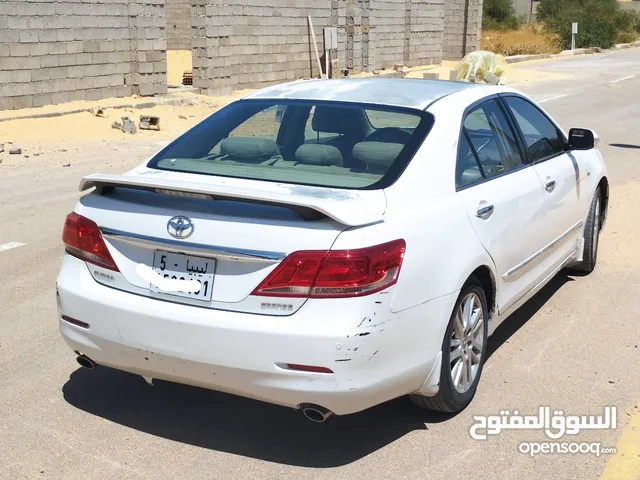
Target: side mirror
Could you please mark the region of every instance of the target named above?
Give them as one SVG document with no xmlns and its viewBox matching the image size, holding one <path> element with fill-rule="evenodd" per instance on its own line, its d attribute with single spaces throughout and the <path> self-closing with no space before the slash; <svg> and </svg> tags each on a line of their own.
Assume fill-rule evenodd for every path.
<svg viewBox="0 0 640 480">
<path fill-rule="evenodd" d="M 569 132 L 569 137 L 568 142 L 570 149 L 575 150 L 589 150 L 595 148 L 599 140 L 598 136 L 592 130 L 586 129 L 576 128 L 572 128 Z"/>
</svg>

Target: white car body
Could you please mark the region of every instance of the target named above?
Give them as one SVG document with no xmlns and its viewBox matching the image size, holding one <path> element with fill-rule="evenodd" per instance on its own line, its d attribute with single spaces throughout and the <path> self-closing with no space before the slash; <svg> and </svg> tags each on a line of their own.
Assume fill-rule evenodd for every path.
<svg viewBox="0 0 640 480">
<path fill-rule="evenodd" d="M 399 178 L 387 188 L 367 190 L 338 189 L 156 170 L 144 164 L 122 175 L 92 175 L 82 180 L 81 191 L 96 185 L 99 189 L 82 197 L 73 211 L 97 223 L 119 272 L 88 263 L 67 252 L 57 280 L 61 333 L 71 349 L 98 364 L 145 376 L 209 388 L 297 409 L 306 404 L 319 405 L 337 414 L 350 414 L 407 394 L 431 396 L 438 394 L 444 335 L 462 286 L 475 271 L 488 282 L 489 333 L 563 268 L 582 257 L 584 227 L 596 189 L 601 186 L 605 222 L 608 193 L 605 164 L 598 150 L 571 151 L 539 164 L 531 165 L 468 188 L 456 190 L 456 160 L 463 116 L 467 107 L 493 95 L 524 95 L 509 88 L 414 80 L 384 80 L 382 90 L 368 80 L 308 81 L 272 87 L 250 95 L 246 99 L 302 99 L 376 103 L 430 112 L 435 119 L 433 127 Z M 287 255 L 300 250 L 350 250 L 381 244 L 402 238 L 407 245 L 397 283 L 376 293 L 349 298 L 274 298 L 250 295 L 254 289 Z M 168 301 L 155 295 L 137 265 L 151 266 L 156 249 L 206 256 L 216 262 L 212 299 L 204 306 L 194 300 Z M 228 215 L 213 213 L 196 200 L 181 204 L 172 193 L 203 194 L 270 204 L 296 205 L 320 212 L 325 218 L 309 223 L 284 213 L 263 218 L 244 218 L 244 207 L 230 205 Z M 167 220 L 184 214 L 195 226 L 189 239 L 174 239 L 168 233 Z M 287 364 L 324 367 L 332 373 L 294 370 Z M 494 212 L 488 219 L 477 216 L 477 209 L 493 204 Z M 139 188 L 162 189 L 167 195 L 151 194 Z M 116 185 L 116 193 L 102 194 L 104 188 Z M 553 191 L 544 190 L 550 179 L 556 182 Z"/>
</svg>

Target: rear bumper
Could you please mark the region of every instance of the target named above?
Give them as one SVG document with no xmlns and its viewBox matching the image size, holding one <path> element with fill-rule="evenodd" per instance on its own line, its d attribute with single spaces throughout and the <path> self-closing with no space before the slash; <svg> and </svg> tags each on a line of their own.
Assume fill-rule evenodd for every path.
<svg viewBox="0 0 640 480">
<path fill-rule="evenodd" d="M 456 294 L 441 297 L 414 308 L 394 314 L 389 309 L 392 293 L 385 292 L 357 299 L 317 300 L 307 302 L 294 316 L 274 317 L 206 309 L 167 302 L 116 290 L 97 283 L 91 276 L 84 262 L 65 254 L 57 283 L 61 313 L 90 325 L 88 330 L 60 319 L 60 331 L 71 349 L 84 353 L 97 363 L 145 376 L 199 386 L 295 408 L 304 403 L 318 404 L 338 414 L 349 414 L 418 390 L 429 374 L 435 362 Z M 328 367 L 334 374 L 297 372 L 279 366 L 287 363 Z"/>
</svg>

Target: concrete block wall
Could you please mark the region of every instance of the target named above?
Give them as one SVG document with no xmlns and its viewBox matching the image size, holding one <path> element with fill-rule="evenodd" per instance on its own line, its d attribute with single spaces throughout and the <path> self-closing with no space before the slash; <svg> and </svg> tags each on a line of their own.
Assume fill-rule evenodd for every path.
<svg viewBox="0 0 640 480">
<path fill-rule="evenodd" d="M 167 50 L 191 50 L 191 39 L 192 35 L 191 26 L 191 7 L 190 0 L 165 0 L 166 4 L 165 8 L 166 12 L 166 26 Z"/>
<path fill-rule="evenodd" d="M 318 74 L 317 64 L 313 47 L 310 42 L 307 15 L 311 15 L 318 38 L 318 48 L 322 49 L 322 27 L 329 25 L 331 12 L 331 0 L 192 0 L 192 21 L 193 85 L 209 95 L 228 94 L 234 89 L 251 88 Z"/>
<path fill-rule="evenodd" d="M 408 52 L 405 54 L 407 59 L 405 63 L 410 66 L 423 65 L 438 63 L 443 59 L 443 40 L 445 19 L 444 0 L 412 0 L 408 14 L 409 21 Z"/>
<path fill-rule="evenodd" d="M 409 32 L 406 28 L 406 12 L 407 4 L 411 4 L 410 0 L 371 0 L 371 29 L 372 57 L 374 68 L 383 68 L 392 67 L 394 64 L 405 63 L 405 40 L 409 38 Z"/>
<path fill-rule="evenodd" d="M 17 0 L 1 0 L 0 5 L 0 110 L 27 108 L 78 100 L 98 100 L 109 97 L 122 97 L 137 93 L 141 95 L 152 95 L 166 92 L 166 55 L 164 0 L 104 0 L 100 2 L 85 0 L 51 0 L 39 1 Z"/>
<path fill-rule="evenodd" d="M 456 60 L 461 58 L 468 53 L 478 49 L 481 36 L 481 28 L 483 0 L 445 0 L 444 5 L 445 12 L 444 21 L 443 50 L 443 59 L 448 60 Z"/>
<path fill-rule="evenodd" d="M 390 67 L 400 62 L 410 66 L 440 62 L 444 58 L 461 58 L 465 51 L 475 50 L 478 44 L 481 22 L 482 0 L 191 0 L 192 20 L 193 85 L 208 95 L 228 94 L 234 89 L 261 87 L 268 84 L 318 75 L 317 64 L 308 28 L 307 15 L 312 16 L 319 52 L 323 56 L 322 28 L 332 26 L 338 28 L 338 51 L 332 53 L 333 59 L 337 56 L 340 69 L 354 73 Z"/>
</svg>

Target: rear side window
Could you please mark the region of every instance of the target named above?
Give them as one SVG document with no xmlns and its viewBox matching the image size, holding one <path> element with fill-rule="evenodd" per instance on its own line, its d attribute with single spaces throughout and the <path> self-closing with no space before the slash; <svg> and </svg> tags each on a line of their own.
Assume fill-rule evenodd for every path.
<svg viewBox="0 0 640 480">
<path fill-rule="evenodd" d="M 508 122 L 503 111 L 495 100 L 490 100 L 469 112 L 464 118 L 458 151 L 456 170 L 456 187 L 461 188 L 488 179 L 519 167 L 523 162 L 514 131 Z"/>
<path fill-rule="evenodd" d="M 385 188 L 398 178 L 428 133 L 433 123 L 433 116 L 423 111 L 331 102 L 245 100 L 233 103 L 213 115 L 171 144 L 150 161 L 148 167 L 190 173 L 330 187 L 363 189 Z"/>
<path fill-rule="evenodd" d="M 564 152 L 564 148 L 566 141 L 562 133 L 549 118 L 530 102 L 518 97 L 506 96 L 504 100 L 514 117 L 523 135 L 524 140 L 528 155 L 532 162 L 538 162 L 555 156 Z"/>
</svg>

